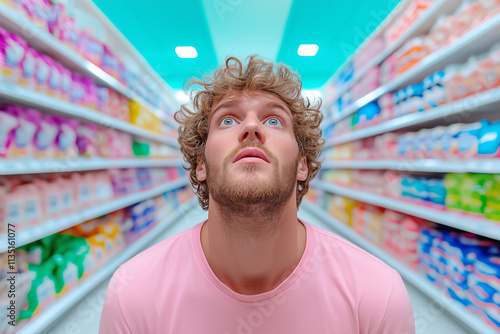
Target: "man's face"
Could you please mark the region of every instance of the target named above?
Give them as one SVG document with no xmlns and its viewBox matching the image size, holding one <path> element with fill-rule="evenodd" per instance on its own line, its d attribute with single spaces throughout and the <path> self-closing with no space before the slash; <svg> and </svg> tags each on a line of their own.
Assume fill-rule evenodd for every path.
<svg viewBox="0 0 500 334">
<path fill-rule="evenodd" d="M 307 176 L 307 165 L 305 157 L 300 159 L 298 145 L 294 135 L 292 115 L 286 104 L 277 97 L 269 93 L 261 91 L 252 92 L 240 92 L 226 97 L 214 106 L 210 123 L 210 127 L 205 150 L 206 161 L 199 161 L 196 172 L 199 181 L 206 180 L 211 197 L 214 201 L 227 206 L 239 207 L 243 204 L 281 204 L 296 196 L 296 180 L 305 180 Z"/>
</svg>

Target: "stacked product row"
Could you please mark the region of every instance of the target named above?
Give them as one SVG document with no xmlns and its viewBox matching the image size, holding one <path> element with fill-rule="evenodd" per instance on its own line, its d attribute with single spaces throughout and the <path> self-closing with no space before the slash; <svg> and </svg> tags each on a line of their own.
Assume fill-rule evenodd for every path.
<svg viewBox="0 0 500 334">
<path fill-rule="evenodd" d="M 486 218 L 491 220 L 500 221 L 500 174 L 460 174 L 450 173 L 434 177 L 417 177 L 390 171 L 358 170 L 328 170 L 321 173 L 320 177 L 324 181 L 362 191 L 385 196 L 395 199 L 412 203 L 424 207 L 429 207 L 440 210 L 446 210 L 466 215 L 472 218 Z"/>
<path fill-rule="evenodd" d="M 70 71 L 51 58 L 38 52 L 27 44 L 23 39 L 16 35 L 0 28 L 0 82 L 33 90 L 51 97 L 89 108 L 123 121 L 129 122 L 140 127 L 156 133 L 161 133 L 168 130 L 162 126 L 162 121 L 154 114 L 144 106 L 130 100 L 112 89 L 96 85 L 92 79 Z M 172 129 L 169 134 L 174 138 L 175 134 Z"/>
<path fill-rule="evenodd" d="M 355 101 L 384 84 L 390 82 L 397 76 L 402 74 L 412 68 L 427 56 L 459 40 L 462 36 L 484 24 L 500 13 L 500 0 L 484 0 L 472 1 L 464 0 L 453 14 L 440 17 L 436 22 L 427 35 L 417 37 L 408 41 L 391 55 L 387 57 L 381 65 L 372 68 L 357 82 L 347 91 L 338 98 L 335 93 L 339 88 L 329 87 L 330 95 L 339 99 L 331 103 L 327 98 L 327 105 L 334 103 L 328 111 L 336 115 L 349 106 Z M 353 64 L 346 65 L 337 80 L 336 86 L 348 84 L 355 77 L 356 69 L 362 68 L 372 59 L 374 54 L 382 53 L 386 49 L 387 42 L 381 37 L 376 37 L 370 40 L 354 60 Z M 391 96 L 384 98 L 378 103 L 373 103 L 358 112 L 362 113 L 360 117 L 362 124 L 366 118 L 373 123 L 372 118 L 383 110 L 380 120 L 391 118 L 393 111 L 385 104 L 394 104 L 411 97 L 403 94 L 395 97 L 393 102 Z M 472 72 L 484 70 L 492 70 L 483 66 L 497 59 L 493 54 L 489 60 L 487 56 L 471 59 L 468 63 L 460 68 L 456 65 L 447 68 L 448 77 L 461 76 L 471 80 L 475 77 Z M 431 82 L 438 77 L 432 76 L 425 81 L 425 89 L 433 92 L 427 92 L 425 99 L 420 95 L 420 104 L 423 108 L 433 106 L 439 98 L 432 95 L 439 95 L 430 85 L 435 85 L 439 82 Z M 432 1 L 417 1 L 414 6 L 410 6 L 409 11 L 413 11 L 417 8 L 422 8 L 412 17 L 417 18 L 433 5 Z M 451 96 L 465 96 L 457 87 L 450 83 Z M 423 84 L 418 84 L 416 88 L 416 96 L 423 94 Z M 403 34 L 414 22 L 404 25 L 403 30 L 399 30 L 399 34 Z M 490 53 L 498 53 L 498 46 L 495 46 Z M 386 32 L 394 31 L 393 27 L 387 27 Z M 393 26 L 397 28 L 398 22 Z"/>
<path fill-rule="evenodd" d="M 91 276 L 109 261 L 114 256 L 132 244 L 159 222 L 164 221 L 166 217 L 191 198 L 193 194 L 189 187 L 183 187 L 101 217 L 97 218 L 44 238 L 18 248 L 16 260 L 17 281 L 16 297 L 17 313 L 8 318 L 18 322 L 15 326 L 20 327 L 39 314 L 77 286 L 81 280 Z M 0 305 L 6 310 L 10 301 L 6 299 L 8 290 L 7 271 L 7 256 L 4 252 L 0 257 L 2 263 L 0 271 Z M 7 323 L 1 322 L 4 326 L 0 328 L 1 333 L 7 330 Z"/>
<path fill-rule="evenodd" d="M 487 158 L 500 158 L 500 121 L 492 122 L 485 119 L 480 121 L 466 124 L 462 123 L 457 123 L 447 126 L 440 126 L 428 129 L 422 129 L 417 132 L 399 133 L 388 133 L 338 145 L 325 150 L 325 160 L 380 160 L 385 159 L 408 160 L 430 159 L 453 160 L 463 160 Z"/>
<path fill-rule="evenodd" d="M 121 58 L 118 53 L 113 51 L 113 47 L 97 38 L 91 29 L 86 29 L 81 27 L 82 22 L 75 19 L 78 15 L 79 8 L 70 2 L 66 2 L 47 0 L 1 0 L 28 20 L 36 25 L 39 29 L 47 31 L 59 41 L 79 54 L 85 59 L 91 62 L 128 87 L 138 95 L 156 108 L 169 113 L 168 105 L 161 93 L 151 83 L 150 79 L 138 70 L 133 71 L 134 66 L 127 66 Z M 31 52 L 21 43 L 15 47 L 14 52 L 17 58 L 23 55 L 25 50 L 28 57 L 32 56 Z"/>
<path fill-rule="evenodd" d="M 443 71 L 439 71 L 427 77 L 423 81 L 408 86 L 393 93 L 386 93 L 376 101 L 366 104 L 350 117 L 340 121 L 332 128 L 328 130 L 328 137 L 346 134 L 353 131 L 376 125 L 399 116 L 422 112 L 432 112 L 434 108 L 456 101 L 461 100 L 472 95 L 490 90 L 500 86 L 500 44 L 495 44 L 488 53 L 477 56 L 473 56 L 464 64 L 455 64 L 447 66 Z"/>
<path fill-rule="evenodd" d="M 427 0 L 415 0 L 410 3 L 406 9 L 392 24 L 388 26 L 383 35 L 370 40 L 354 56 L 352 62 L 347 63 L 329 88 L 331 92 L 330 96 L 336 96 L 336 92 L 348 84 L 357 76 L 359 71 L 365 67 L 376 55 L 381 54 L 384 50 L 400 40 L 406 31 L 411 28 L 420 17 L 433 5 L 433 1 Z M 373 78 L 373 74 L 367 73 L 362 80 L 354 84 L 352 89 L 356 99 L 376 88 L 379 83 L 378 79 Z M 343 99 L 351 99 L 350 94 L 348 93 L 339 100 L 341 104 Z"/>
<path fill-rule="evenodd" d="M 139 142 L 133 141 L 131 134 L 106 127 L 100 127 L 94 124 L 81 122 L 61 116 L 43 114 L 37 110 L 25 108 L 14 105 L 0 105 L 0 158 L 62 158 L 79 156 L 88 158 L 99 157 L 115 159 L 124 158 L 131 158 L 135 156 L 164 157 L 175 157 L 174 150 L 166 145 L 158 143 Z"/>
<path fill-rule="evenodd" d="M 500 304 L 500 296 L 498 287 L 500 283 L 500 244 L 496 241 L 453 229 L 414 217 L 352 200 L 351 199 L 315 190 L 306 196 L 327 211 L 338 220 L 351 227 L 354 231 L 385 251 L 393 257 L 419 273 L 445 292 L 450 297 L 461 303 L 471 311 L 477 314 L 489 325 L 496 330 L 500 330 L 500 315 L 498 311 Z"/>
<path fill-rule="evenodd" d="M 0 177 L 0 233 L 6 233 L 8 224 L 14 224 L 18 231 L 34 226 L 46 220 L 55 218 L 70 214 L 92 206 L 101 204 L 114 198 L 143 191 L 164 183 L 178 180 L 186 174 L 182 168 L 172 167 L 168 168 L 145 168 L 113 169 L 101 171 L 94 171 L 83 173 L 73 173 L 69 175 L 45 174 L 5 177 Z"/>
</svg>

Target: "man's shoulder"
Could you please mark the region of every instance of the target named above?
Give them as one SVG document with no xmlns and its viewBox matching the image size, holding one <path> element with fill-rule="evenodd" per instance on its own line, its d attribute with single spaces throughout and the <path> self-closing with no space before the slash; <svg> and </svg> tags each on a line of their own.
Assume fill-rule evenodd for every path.
<svg viewBox="0 0 500 334">
<path fill-rule="evenodd" d="M 309 224 L 316 235 L 316 239 L 318 250 L 316 252 L 331 255 L 331 259 L 337 262 L 341 262 L 344 266 L 344 268 L 350 268 L 355 271 L 359 271 L 372 274 L 386 276 L 386 277 L 393 276 L 396 272 L 394 269 L 372 254 L 337 234 L 324 228 Z M 365 239 L 366 244 L 370 242 Z"/>
</svg>

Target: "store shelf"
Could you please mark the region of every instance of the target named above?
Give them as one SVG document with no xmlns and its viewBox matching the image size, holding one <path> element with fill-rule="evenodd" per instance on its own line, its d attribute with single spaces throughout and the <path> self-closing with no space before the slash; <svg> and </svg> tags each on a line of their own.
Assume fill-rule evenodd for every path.
<svg viewBox="0 0 500 334">
<path fill-rule="evenodd" d="M 22 327 L 18 334 L 26 334 L 46 332 L 59 319 L 69 310 L 76 305 L 92 291 L 112 275 L 119 266 L 141 251 L 149 247 L 154 240 L 162 233 L 170 227 L 186 212 L 198 203 L 196 196 L 174 211 L 168 218 L 163 221 L 158 223 L 154 228 L 138 240 L 129 246 L 117 255 L 112 258 L 104 265 L 94 273 L 79 282 L 77 286 L 68 292 L 56 301 L 39 315 Z"/>
<path fill-rule="evenodd" d="M 339 89 L 335 100 L 347 91 L 357 82 L 373 67 L 380 64 L 390 55 L 399 48 L 407 41 L 417 36 L 424 34 L 429 31 L 436 21 L 439 16 L 452 13 L 459 6 L 459 2 L 444 0 L 437 0 L 403 35 L 395 42 L 386 47 L 383 52 L 375 57 L 363 67 L 356 72 L 352 80 L 351 80 Z M 368 37 L 367 41 L 372 38 Z M 360 49 L 364 46 L 361 44 Z"/>
<path fill-rule="evenodd" d="M 13 175 L 43 173 L 55 173 L 68 172 L 85 171 L 105 169 L 115 168 L 164 167 L 182 167 L 182 159 L 162 159 L 146 158 L 124 159 L 105 159 L 97 158 L 93 159 L 76 157 L 77 158 L 59 159 L 10 159 L 0 160 L 0 175 Z"/>
<path fill-rule="evenodd" d="M 168 182 L 148 190 L 132 194 L 117 198 L 105 203 L 92 206 L 71 214 L 41 222 L 32 227 L 21 230 L 16 233 L 16 248 L 34 241 L 61 231 L 89 220 L 108 214 L 112 212 L 140 202 L 154 197 L 175 189 L 186 186 L 190 183 L 186 178 L 172 182 Z M 7 243 L 0 244 L 0 253 L 7 251 Z M 0 234 L 0 240 L 7 240 L 6 234 Z"/>
<path fill-rule="evenodd" d="M 410 114 L 398 117 L 380 124 L 363 129 L 357 130 L 347 134 L 336 137 L 328 141 L 325 145 L 325 149 L 329 147 L 393 131 L 408 128 L 419 125 L 442 123 L 453 123 L 460 122 L 467 123 L 469 118 L 474 116 L 485 115 L 500 108 L 500 88 L 497 88 L 482 92 L 453 103 L 449 103 L 423 112 Z"/>
<path fill-rule="evenodd" d="M 500 173 L 500 159 L 468 160 L 457 160 L 447 161 L 432 159 L 426 159 L 422 160 L 345 160 L 327 161 L 321 164 L 323 169 L 365 169 L 388 170 L 393 170 L 409 172 L 451 173 L 487 173 L 496 174 Z"/>
<path fill-rule="evenodd" d="M 420 82 L 427 76 L 439 70 L 443 70 L 446 65 L 457 63 L 464 63 L 470 56 L 483 53 L 490 49 L 494 42 L 499 40 L 498 33 L 500 29 L 500 15 L 498 15 L 469 32 L 453 43 L 440 49 L 424 58 L 416 65 L 407 71 L 393 79 L 387 84 L 383 85 L 357 100 L 351 105 L 347 107 L 339 114 L 333 116 L 324 122 L 324 128 L 345 118 L 351 115 L 360 108 L 373 101 L 385 94 L 405 87 L 410 84 Z"/>
<path fill-rule="evenodd" d="M 140 98 L 124 85 L 106 72 L 91 62 L 87 60 L 46 31 L 31 22 L 27 17 L 8 6 L 4 3 L 0 1 L 0 26 L 18 35 L 27 41 L 34 48 L 50 56 L 62 64 L 69 69 L 83 74 L 93 78 L 95 82 L 102 85 L 113 89 L 125 96 L 133 100 L 146 107 L 162 120 L 167 120 L 165 113 L 152 106 L 147 102 Z M 176 128 L 172 122 L 167 121 L 167 124 Z"/>
<path fill-rule="evenodd" d="M 96 124 L 103 127 L 109 127 L 129 133 L 137 137 L 163 143 L 176 148 L 180 148 L 176 140 L 144 129 L 127 122 L 108 116 L 88 108 L 59 100 L 40 93 L 35 92 L 22 87 L 4 84 L 0 84 L 0 99 L 25 106 L 47 111 L 61 115 Z"/>
<path fill-rule="evenodd" d="M 313 180 L 311 186 L 315 187 L 324 191 L 347 197 L 356 200 L 403 213 L 431 221 L 444 225 L 490 238 L 496 240 L 500 240 L 500 222 L 493 221 L 483 218 L 472 218 L 469 216 L 447 211 L 443 211 L 416 204 L 387 197 L 378 194 L 374 194 L 328 183 L 320 180 Z"/>
<path fill-rule="evenodd" d="M 325 225 L 338 234 L 374 255 L 399 272 L 402 278 L 424 294 L 440 306 L 460 324 L 463 328 L 475 333 L 487 334 L 495 332 L 478 317 L 469 312 L 463 305 L 449 297 L 442 291 L 437 288 L 423 276 L 410 269 L 406 265 L 395 259 L 385 251 L 374 245 L 355 232 L 350 228 L 330 215 L 324 210 L 316 205 L 306 201 L 301 206 L 311 214 L 314 215 Z"/>
</svg>

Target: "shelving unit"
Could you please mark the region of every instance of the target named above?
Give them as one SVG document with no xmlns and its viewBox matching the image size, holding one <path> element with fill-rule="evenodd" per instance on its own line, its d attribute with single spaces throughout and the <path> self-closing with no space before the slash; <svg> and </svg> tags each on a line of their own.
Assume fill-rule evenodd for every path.
<svg viewBox="0 0 500 334">
<path fill-rule="evenodd" d="M 388 132 L 410 128 L 415 126 L 434 125 L 441 123 L 460 122 L 467 122 L 468 118 L 475 117 L 492 113 L 500 108 L 500 88 L 496 88 L 488 91 L 482 92 L 453 103 L 449 103 L 420 113 L 415 113 L 401 116 L 377 125 L 357 130 L 347 134 L 341 135 L 330 140 L 325 145 L 325 149 L 329 147 L 373 136 Z"/>
<path fill-rule="evenodd" d="M 175 139 L 167 137 L 136 126 L 132 124 L 106 115 L 92 109 L 66 102 L 17 86 L 0 84 L 0 99 L 26 106 L 50 112 L 80 120 L 90 122 L 105 127 L 109 127 L 129 133 L 136 137 L 163 143 L 178 149 L 179 145 Z"/>
<path fill-rule="evenodd" d="M 453 160 L 447 161 L 432 159 L 425 159 L 423 160 L 350 160 L 352 161 L 345 160 L 327 161 L 321 164 L 323 169 L 364 169 L 387 170 L 392 170 L 410 172 L 448 173 L 488 173 L 495 174 L 500 172 L 500 159 L 468 160 Z"/>
<path fill-rule="evenodd" d="M 18 334 L 26 334 L 46 332 L 59 319 L 71 308 L 76 305 L 94 289 L 111 276 L 120 265 L 141 251 L 150 246 L 152 241 L 169 228 L 181 216 L 197 204 L 197 198 L 195 197 L 182 206 L 178 208 L 163 221 L 159 222 L 155 227 L 142 237 L 112 258 L 103 266 L 90 276 L 85 278 L 74 288 L 60 298 L 53 304 L 19 330 Z"/>
<path fill-rule="evenodd" d="M 440 15 L 453 12 L 458 6 L 459 2 L 443 0 L 437 0 L 403 35 L 395 42 L 385 48 L 384 52 L 376 56 L 369 62 L 355 73 L 354 77 L 339 90 L 336 96 L 336 99 L 350 89 L 357 82 L 373 67 L 380 64 L 390 55 L 404 44 L 405 42 L 430 30 L 433 25 Z M 376 31 L 366 40 L 365 44 L 384 30 L 393 17 L 393 12 L 381 25 L 380 29 Z M 401 5 L 401 9 L 394 9 L 394 17 L 397 17 L 396 13 L 402 13 L 407 6 L 402 1 Z M 363 44 L 359 47 L 362 48 Z"/>
<path fill-rule="evenodd" d="M 422 59 L 419 63 L 401 75 L 398 76 L 386 84 L 381 86 L 362 97 L 346 108 L 339 115 L 334 115 L 323 123 L 323 128 L 325 128 L 355 113 L 358 109 L 375 100 L 387 93 L 403 88 L 412 83 L 420 82 L 427 76 L 439 70 L 442 70 L 447 64 L 464 63 L 471 55 L 483 53 L 492 47 L 492 41 L 498 40 L 498 34 L 497 32 L 500 28 L 500 14 L 493 18 L 471 31 L 467 33 L 458 40 L 451 44 L 438 50 Z"/>
<path fill-rule="evenodd" d="M 85 171 L 105 169 L 116 168 L 163 167 L 182 167 L 182 159 L 154 159 L 146 158 L 124 159 L 105 159 L 97 158 L 93 159 L 77 158 L 75 159 L 17 159 L 19 160 L 10 159 L 0 160 L 0 175 L 13 175 L 62 172 L 68 172 Z"/>
<path fill-rule="evenodd" d="M 374 255 L 399 272 L 402 278 L 412 285 L 440 306 L 460 324 L 469 331 L 476 333 L 487 334 L 494 333 L 493 329 L 484 324 L 482 320 L 472 314 L 462 305 L 456 301 L 448 297 L 440 290 L 434 286 L 426 278 L 410 269 L 406 265 L 395 259 L 386 252 L 368 241 L 341 222 L 337 220 L 321 208 L 309 202 L 305 201 L 301 206 L 311 214 L 315 216 L 333 231 Z"/>
<path fill-rule="evenodd" d="M 410 202 L 405 202 L 378 194 L 374 194 L 328 183 L 323 181 L 313 180 L 310 185 L 324 191 L 346 197 L 366 203 L 407 214 L 451 227 L 477 234 L 496 240 L 500 240 L 500 222 L 493 221 L 487 219 L 471 218 L 468 216 L 448 211 L 443 211 Z"/>
<path fill-rule="evenodd" d="M 108 214 L 112 212 L 140 202 L 154 197 L 175 189 L 187 186 L 190 182 L 186 179 L 161 184 L 151 189 L 117 198 L 101 204 L 94 205 L 88 208 L 82 209 L 74 213 L 57 218 L 41 222 L 32 227 L 20 230 L 16 234 L 16 248 L 34 241 L 61 231 L 89 220 Z M 0 247 L 0 253 L 7 250 L 7 243 L 2 243 Z M 0 240 L 7 240 L 7 235 L 1 234 Z"/>
<path fill-rule="evenodd" d="M 85 59 L 73 50 L 65 45 L 45 30 L 41 29 L 20 13 L 17 12 L 5 4 L 0 1 L 0 26 L 18 35 L 27 41 L 32 46 L 38 50 L 52 57 L 69 69 L 83 74 L 92 77 L 97 83 L 113 89 L 130 99 L 135 101 L 151 110 L 158 117 L 176 130 L 177 125 L 168 118 L 163 112 L 152 106 L 132 92 L 132 91 L 110 75 L 91 62 Z M 171 100 L 175 100 L 172 94 L 169 94 Z"/>
</svg>

